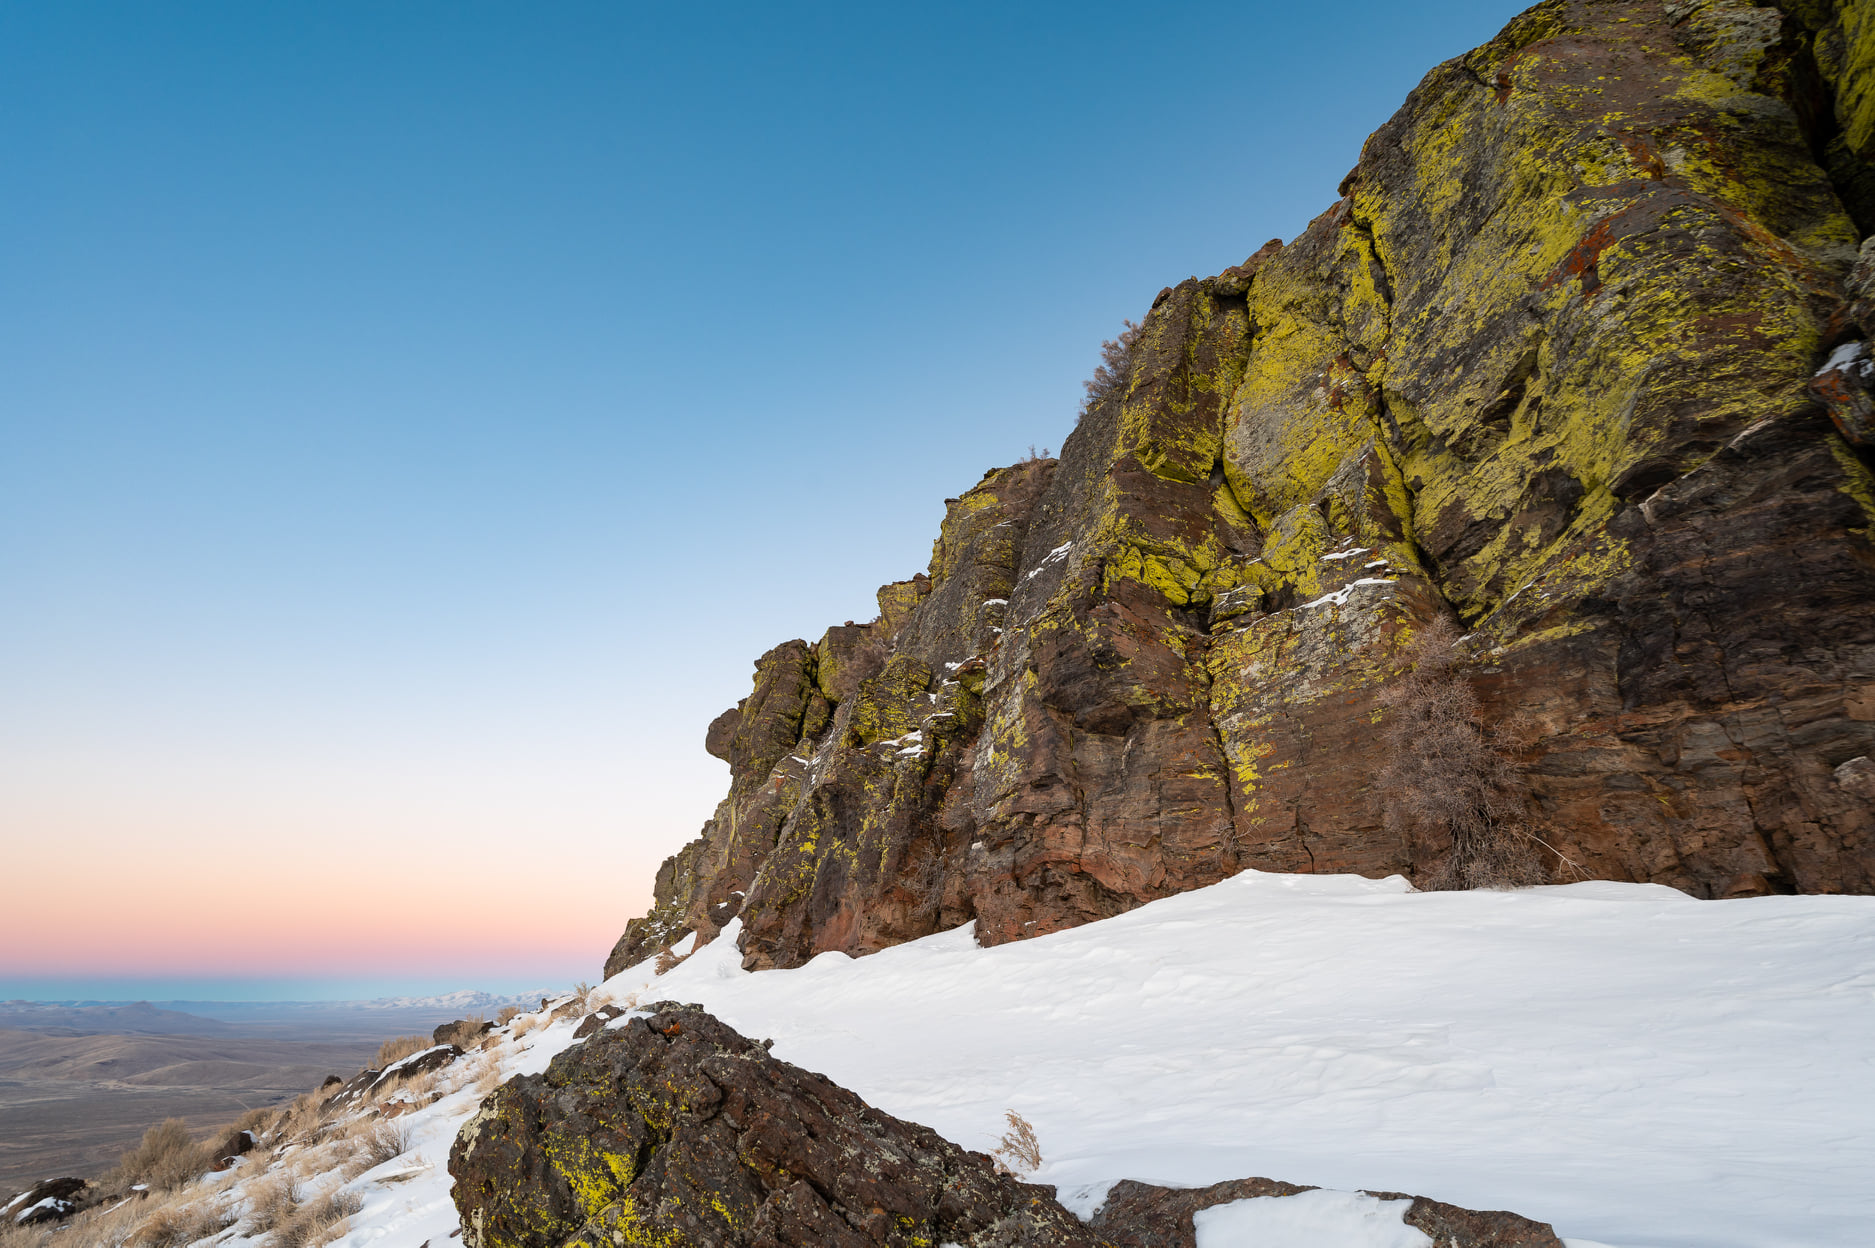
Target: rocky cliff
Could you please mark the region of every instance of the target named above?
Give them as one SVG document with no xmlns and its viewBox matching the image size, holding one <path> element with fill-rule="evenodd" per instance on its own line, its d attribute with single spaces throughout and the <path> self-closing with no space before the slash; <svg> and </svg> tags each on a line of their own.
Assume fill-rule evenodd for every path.
<svg viewBox="0 0 1875 1248">
<path fill-rule="evenodd" d="M 949 506 L 927 572 L 879 590 L 879 618 L 777 646 L 758 661 L 751 695 L 710 725 L 707 747 L 732 765 L 732 788 L 701 836 L 663 865 L 652 912 L 628 926 L 607 973 L 694 933 L 706 941 L 738 914 L 747 966 L 796 965 L 826 949 L 857 954 L 975 920 L 980 941 L 998 943 L 1102 917 L 1249 868 L 1433 876 L 1453 844 L 1389 815 L 1383 693 L 1402 673 L 1409 639 L 1440 615 L 1459 621 L 1461 670 L 1492 723 L 1520 716 L 1531 728 L 1517 767 L 1548 871 L 1669 884 L 1705 898 L 1780 891 L 1875 892 L 1875 786 L 1862 783 L 1875 743 L 1875 444 L 1866 338 L 1875 330 L 1875 218 L 1875 2 L 1552 0 L 1523 13 L 1489 44 L 1435 68 L 1365 146 L 1337 201 L 1294 240 L 1155 298 L 1118 388 L 1086 413 L 1059 456 L 992 471 Z"/>
</svg>

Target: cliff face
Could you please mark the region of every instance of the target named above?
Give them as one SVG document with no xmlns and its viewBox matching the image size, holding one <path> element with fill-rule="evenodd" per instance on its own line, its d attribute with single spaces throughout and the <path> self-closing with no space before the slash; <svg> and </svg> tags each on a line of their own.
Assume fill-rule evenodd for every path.
<svg viewBox="0 0 1875 1248">
<path fill-rule="evenodd" d="M 1435 68 L 1366 146 L 1335 203 L 1292 242 L 1160 293 L 1145 321 L 1125 388 L 1084 417 L 1059 457 L 995 470 L 949 506 L 927 573 L 879 590 L 880 618 L 778 646 L 758 661 L 752 694 L 710 726 L 707 748 L 732 763 L 732 789 L 701 836 L 663 866 L 652 912 L 627 928 L 606 973 L 740 914 L 747 966 L 795 965 L 826 949 L 862 953 L 974 919 L 985 944 L 1046 933 L 1253 868 L 1430 876 L 1452 847 L 1388 821 L 1381 691 L 1402 670 L 1404 641 L 1435 614 L 1457 614 L 1467 672 L 1491 720 L 1526 715 L 1538 738 L 1520 764 L 1558 876 L 1656 881 L 1708 898 L 1780 891 L 1875 892 L 1875 811 L 1854 759 L 1875 753 L 1875 493 L 1867 357 L 1842 348 L 1875 330 L 1875 252 L 1856 263 L 1875 216 L 1875 4 L 1559 0 L 1528 10 L 1487 46 Z"/>
</svg>

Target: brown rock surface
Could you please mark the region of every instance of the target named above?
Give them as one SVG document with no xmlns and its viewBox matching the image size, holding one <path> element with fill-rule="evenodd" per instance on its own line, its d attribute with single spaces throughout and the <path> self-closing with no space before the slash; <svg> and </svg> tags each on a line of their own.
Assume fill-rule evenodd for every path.
<svg viewBox="0 0 1875 1248">
<path fill-rule="evenodd" d="M 780 1061 L 700 1008 L 661 1002 L 619 1026 L 597 1029 L 555 1058 L 544 1075 L 513 1078 L 490 1096 L 455 1141 L 448 1164 L 466 1248 L 595 1248 L 618 1243 L 690 1248 L 903 1248 L 944 1244 L 965 1248 L 1194 1248 L 1192 1215 L 1210 1205 L 1256 1196 L 1283 1197 L 1314 1189 L 1252 1178 L 1186 1191 L 1122 1181 L 1090 1224 L 1079 1221 L 1054 1199 L 1054 1190 L 999 1173 L 990 1157 L 959 1148 L 927 1128 L 886 1115 L 818 1075 Z M 1414 1202 L 1404 1217 L 1444 1248 L 1561 1248 L 1549 1227 L 1509 1213 L 1480 1213 L 1392 1192 L 1375 1196 Z"/>
<path fill-rule="evenodd" d="M 1108 1237 L 1116 1248 L 1197 1248 L 1194 1215 L 1205 1208 L 1245 1199 L 1290 1197 L 1313 1188 L 1262 1178 L 1246 1178 L 1193 1189 L 1176 1189 L 1129 1181 L 1117 1183 L 1090 1224 L 1096 1231 Z M 1505 1211 L 1476 1211 L 1399 1193 L 1366 1193 L 1383 1200 L 1412 1200 L 1402 1220 L 1426 1234 L 1436 1248 L 1563 1248 L 1552 1227 Z"/>
<path fill-rule="evenodd" d="M 928 1129 L 883 1114 L 819 1076 L 784 1063 L 698 1008 L 663 1003 L 620 1027 L 600 1030 L 555 1058 L 545 1075 L 514 1078 L 491 1095 L 457 1138 L 448 1163 L 467 1248 L 529 1248 L 636 1243 L 742 1248 L 854 1248 L 949 1243 L 971 1248 L 1100 1248 L 1106 1243 L 1055 1202 L 1051 1190 L 998 1174 L 988 1157 L 959 1148 Z"/>
<path fill-rule="evenodd" d="M 1400 672 L 1405 640 L 1433 614 L 1453 613 L 1467 634 L 1465 670 L 1492 721 L 1527 716 L 1537 740 L 1520 762 L 1555 874 L 1665 883 L 1701 897 L 1875 890 L 1875 805 L 1837 770 L 1875 752 L 1875 479 L 1847 397 L 1811 380 L 1832 352 L 1867 335 L 1875 259 L 1856 263 L 1875 214 L 1875 22 L 1863 5 L 1551 0 L 1518 17 L 1491 43 L 1435 68 L 1367 144 L 1338 201 L 1289 244 L 1162 292 L 1145 318 L 1125 387 L 1085 415 L 1059 457 L 995 470 L 949 506 L 928 572 L 880 590 L 880 618 L 777 647 L 759 661 L 751 696 L 710 726 L 708 747 L 732 764 L 732 789 L 701 837 L 664 865 L 652 912 L 626 929 L 606 973 L 739 917 L 746 966 L 796 965 L 829 948 L 859 954 L 972 920 L 991 944 L 1096 919 L 1248 868 L 1434 876 L 1451 845 L 1389 824 L 1378 691 Z"/>
</svg>

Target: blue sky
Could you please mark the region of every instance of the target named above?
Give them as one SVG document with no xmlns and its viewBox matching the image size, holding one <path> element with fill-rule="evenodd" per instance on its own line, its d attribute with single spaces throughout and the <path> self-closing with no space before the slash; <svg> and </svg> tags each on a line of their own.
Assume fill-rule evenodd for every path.
<svg viewBox="0 0 1875 1248">
<path fill-rule="evenodd" d="M 882 5 L 84 4 L 0 6 L 0 232 L 0 822 L 19 877 L 52 881 L 39 901 L 0 923 L 0 995 L 86 996 L 85 983 L 213 981 L 486 987 L 590 978 L 664 857 L 697 833 L 727 779 L 700 747 L 707 720 L 747 692 L 751 660 L 773 643 L 874 614 L 873 588 L 923 569 L 945 499 L 1031 447 L 1059 447 L 1101 342 L 1168 284 L 1230 265 L 1324 209 L 1367 136 L 1431 65 L 1491 37 L 1517 5 L 1437 2 L 1417 5 Z"/>
</svg>

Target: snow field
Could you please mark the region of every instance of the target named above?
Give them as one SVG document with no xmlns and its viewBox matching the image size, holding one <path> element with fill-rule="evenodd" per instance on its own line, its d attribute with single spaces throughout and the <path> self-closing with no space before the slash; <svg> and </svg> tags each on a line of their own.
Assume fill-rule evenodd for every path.
<svg viewBox="0 0 1875 1248">
<path fill-rule="evenodd" d="M 824 1073 L 887 1112 L 928 1125 L 969 1148 L 994 1149 L 1011 1108 L 1035 1125 L 1044 1159 L 1033 1180 L 1057 1184 L 1064 1202 L 1086 1216 L 1121 1177 L 1192 1186 L 1255 1174 L 1330 1189 L 1300 1197 L 1233 1202 L 1200 1216 L 1200 1248 L 1429 1248 L 1425 1236 L 1399 1220 L 1403 1207 L 1355 1191 L 1407 1191 L 1479 1209 L 1506 1208 L 1553 1223 L 1572 1248 L 1820 1248 L 1868 1244 L 1875 1194 L 1875 898 L 1778 897 L 1707 903 L 1658 886 L 1590 883 L 1498 893 L 1414 893 L 1403 880 L 1248 873 L 1050 937 L 981 950 L 963 928 L 855 959 L 829 953 L 794 971 L 742 972 L 731 928 L 661 977 L 647 961 L 605 982 L 587 1004 L 696 1001 L 750 1037 L 775 1039 L 775 1056 Z M 458 1225 L 445 1167 L 450 1143 L 479 1102 L 477 1064 L 494 1061 L 504 1077 L 540 1071 L 570 1043 L 576 1020 L 523 1016 L 494 1049 L 446 1067 L 460 1087 L 396 1123 L 411 1133 L 406 1153 L 343 1184 L 365 1202 L 338 1245 L 449 1248 Z M 250 1161 L 219 1182 L 232 1206 L 261 1169 Z M 307 1181 L 308 1196 L 338 1182 L 336 1174 Z"/>
<path fill-rule="evenodd" d="M 1401 879 L 1249 873 L 1111 919 L 1017 944 L 979 950 L 964 928 L 854 959 L 830 952 L 793 971 L 742 972 L 731 929 L 660 978 L 641 964 L 601 986 L 613 1000 L 698 1002 L 747 1035 L 775 1039 L 775 1056 L 824 1073 L 887 1112 L 928 1125 L 967 1147 L 992 1150 L 1011 1108 L 1035 1124 L 1045 1163 L 1035 1175 L 1086 1214 L 1121 1177 L 1189 1186 L 1254 1175 L 1329 1188 L 1406 1191 L 1478 1209 L 1505 1208 L 1552 1223 L 1560 1235 L 1629 1248 L 1866 1245 L 1875 1216 L 1875 898 L 1808 896 L 1703 902 L 1664 887 L 1597 882 L 1505 892 L 1416 893 Z"/>
</svg>

